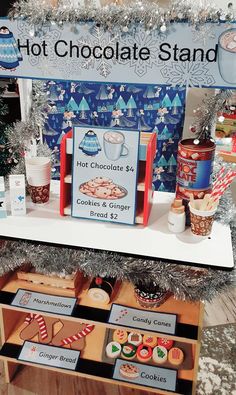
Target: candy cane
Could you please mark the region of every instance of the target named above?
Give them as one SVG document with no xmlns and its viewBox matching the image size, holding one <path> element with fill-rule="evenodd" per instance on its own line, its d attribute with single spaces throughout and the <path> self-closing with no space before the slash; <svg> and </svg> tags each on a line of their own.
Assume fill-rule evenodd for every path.
<svg viewBox="0 0 236 395">
<path fill-rule="evenodd" d="M 27 315 L 24 322 L 25 323 L 29 325 L 33 320 L 36 320 L 38 322 L 39 328 L 40 333 L 43 340 L 47 338 L 48 336 L 47 330 L 46 326 L 45 321 L 42 315 L 30 313 L 30 314 Z"/>
<path fill-rule="evenodd" d="M 73 343 L 75 341 L 79 340 L 84 337 L 88 334 L 92 332 L 94 328 L 94 325 L 89 324 L 87 325 L 86 325 L 85 329 L 84 329 L 76 334 L 68 337 L 62 340 L 61 343 L 62 347 L 64 345 L 67 345 Z"/>
</svg>

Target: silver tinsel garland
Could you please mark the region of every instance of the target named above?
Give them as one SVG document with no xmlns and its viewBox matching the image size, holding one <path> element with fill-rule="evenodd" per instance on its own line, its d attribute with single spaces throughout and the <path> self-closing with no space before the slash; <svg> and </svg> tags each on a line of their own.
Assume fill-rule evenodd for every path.
<svg viewBox="0 0 236 395">
<path fill-rule="evenodd" d="M 163 33 L 172 21 L 185 21 L 199 28 L 199 26 L 207 22 L 233 22 L 235 18 L 234 12 L 230 10 L 226 13 L 222 10 L 210 5 L 194 5 L 192 1 L 188 0 L 175 0 L 171 2 L 170 6 L 164 9 L 159 6 L 158 2 L 144 1 L 136 1 L 128 2 L 119 6 L 115 0 L 113 4 L 102 7 L 95 6 L 92 0 L 89 4 L 83 5 L 73 6 L 70 0 L 59 0 L 56 7 L 52 6 L 49 1 L 35 0 L 20 0 L 14 4 L 9 16 L 14 19 L 20 18 L 27 19 L 28 23 L 33 27 L 38 28 L 42 27 L 45 23 L 52 23 L 61 26 L 65 23 L 75 24 L 79 22 L 83 23 L 88 22 L 93 22 L 112 32 L 115 30 L 126 32 L 130 30 L 136 25 L 141 25 L 146 31 L 159 30 Z"/>
<path fill-rule="evenodd" d="M 217 118 L 220 112 L 226 112 L 225 107 L 227 100 L 229 100 L 233 93 L 233 91 L 228 89 L 223 89 L 215 95 L 206 95 L 202 102 L 201 106 L 194 110 L 195 114 L 195 120 L 192 126 L 191 125 L 191 129 L 195 134 L 197 139 L 201 140 L 202 139 L 210 139 L 214 132 Z"/>
</svg>

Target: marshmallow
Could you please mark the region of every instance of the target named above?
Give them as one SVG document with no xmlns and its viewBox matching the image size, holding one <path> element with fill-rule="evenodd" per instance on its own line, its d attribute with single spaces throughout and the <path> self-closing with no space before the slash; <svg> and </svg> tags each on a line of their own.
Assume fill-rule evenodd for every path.
<svg viewBox="0 0 236 395">
<path fill-rule="evenodd" d="M 235 41 L 232 41 L 227 44 L 227 49 L 231 49 L 231 50 L 236 48 L 236 41 L 235 43 L 236 39 Z"/>
</svg>

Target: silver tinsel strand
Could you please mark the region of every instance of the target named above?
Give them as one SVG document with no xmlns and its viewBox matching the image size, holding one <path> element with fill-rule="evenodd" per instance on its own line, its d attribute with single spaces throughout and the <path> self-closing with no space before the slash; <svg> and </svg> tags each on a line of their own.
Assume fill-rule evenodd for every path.
<svg viewBox="0 0 236 395">
<path fill-rule="evenodd" d="M 194 124 L 190 127 L 193 128 L 193 133 L 195 133 L 196 139 L 202 140 L 203 139 L 210 139 L 213 134 L 215 130 L 216 121 L 219 113 L 224 111 L 226 113 L 225 106 L 226 102 L 233 94 L 232 90 L 226 89 L 221 91 L 215 95 L 208 96 L 207 93 L 200 106 L 195 110 L 194 109 L 195 115 L 195 119 Z"/>
<path fill-rule="evenodd" d="M 192 1 L 188 0 L 175 0 L 165 9 L 161 8 L 156 2 L 142 1 L 133 1 L 129 3 L 120 5 L 114 3 L 103 7 L 96 7 L 92 1 L 88 4 L 81 6 L 73 6 L 70 0 L 59 0 L 58 6 L 54 7 L 47 0 L 20 0 L 14 4 L 9 16 L 14 19 L 22 18 L 27 20 L 32 27 L 39 28 L 48 23 L 55 24 L 61 26 L 65 23 L 73 24 L 91 22 L 98 24 L 103 28 L 112 32 L 115 30 L 127 32 L 132 30 L 135 25 L 142 26 L 146 31 L 159 30 L 164 24 L 167 28 L 171 22 L 185 21 L 197 28 L 207 22 L 213 22 L 218 23 L 223 22 L 233 22 L 235 18 L 234 12 L 230 10 L 226 13 L 221 10 L 209 5 L 201 6 L 194 5 Z"/>
</svg>

